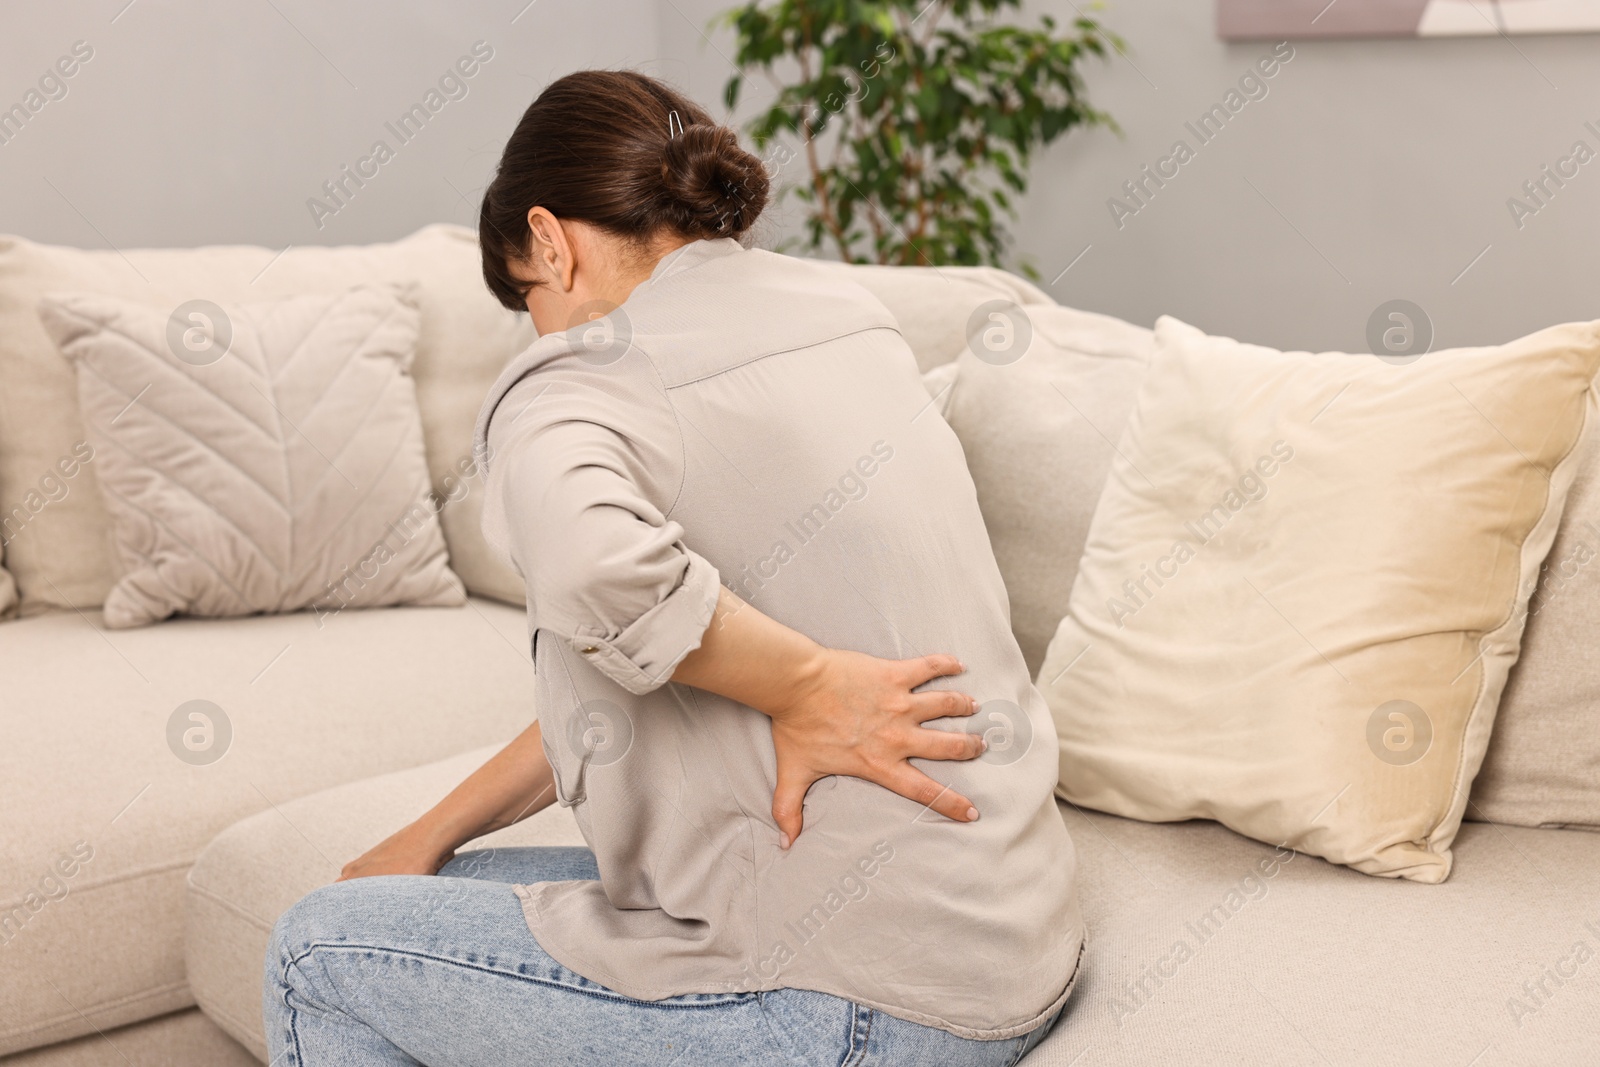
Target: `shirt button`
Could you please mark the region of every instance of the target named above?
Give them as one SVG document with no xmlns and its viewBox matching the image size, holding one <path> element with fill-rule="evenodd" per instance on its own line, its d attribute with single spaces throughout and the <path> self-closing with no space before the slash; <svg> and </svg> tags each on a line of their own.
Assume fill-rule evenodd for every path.
<svg viewBox="0 0 1600 1067">
<path fill-rule="evenodd" d="M 580 649 L 581 653 L 586 655 L 598 653 L 599 649 L 596 646 L 590 645 Z"/>
</svg>

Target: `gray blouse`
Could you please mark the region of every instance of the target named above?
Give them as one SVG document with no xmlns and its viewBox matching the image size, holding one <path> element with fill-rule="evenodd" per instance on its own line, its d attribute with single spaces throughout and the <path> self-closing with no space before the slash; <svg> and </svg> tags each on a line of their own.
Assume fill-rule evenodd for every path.
<svg viewBox="0 0 1600 1067">
<path fill-rule="evenodd" d="M 696 241 L 668 255 L 618 310 L 585 326 L 539 338 L 500 376 L 479 417 L 475 446 L 489 467 L 484 526 L 489 542 L 524 576 L 536 668 L 536 705 L 561 804 L 570 806 L 597 859 L 602 880 L 518 886 L 529 928 L 549 955 L 581 975 L 636 999 L 796 987 L 826 992 L 970 1038 L 1003 1039 L 1031 1031 L 1065 1000 L 1077 975 L 1084 933 L 1076 899 L 1074 849 L 1052 798 L 1058 762 L 1053 726 L 1009 628 L 1009 607 L 960 445 L 921 386 L 914 358 L 884 305 L 834 270 L 724 240 Z M 935 720 L 930 727 L 986 732 L 991 748 L 974 762 L 915 761 L 928 775 L 971 798 L 983 815 L 975 824 L 956 824 L 873 783 L 831 776 L 809 790 L 803 833 L 786 853 L 770 811 L 775 774 L 769 719 L 745 705 L 667 680 L 711 622 L 720 582 L 761 611 L 826 646 L 897 659 L 943 651 L 962 659 L 968 673 L 929 684 L 971 692 L 982 704 L 975 718 Z"/>
</svg>

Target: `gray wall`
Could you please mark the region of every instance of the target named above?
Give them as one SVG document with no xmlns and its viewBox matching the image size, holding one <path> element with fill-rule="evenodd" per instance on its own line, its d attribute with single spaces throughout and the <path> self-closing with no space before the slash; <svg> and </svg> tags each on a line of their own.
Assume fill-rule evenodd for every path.
<svg viewBox="0 0 1600 1067">
<path fill-rule="evenodd" d="M 1295 44 L 1296 57 L 1268 82 L 1269 96 L 1248 105 L 1119 231 L 1104 203 L 1145 165 L 1165 154 L 1197 116 L 1218 101 L 1269 44 L 1223 45 L 1212 36 L 1211 4 L 1200 0 L 1122 0 L 1104 18 L 1131 43 L 1130 55 L 1092 73 L 1096 101 L 1119 119 L 1126 138 L 1100 131 L 1067 138 L 1036 166 L 1034 191 L 1023 211 L 1021 247 L 1049 282 L 1088 244 L 1090 252 L 1050 290 L 1057 299 L 1149 324 L 1159 314 L 1173 314 L 1211 331 L 1278 346 L 1363 349 L 1367 318 L 1380 303 L 1397 298 L 1413 300 L 1432 316 L 1440 345 L 1497 343 L 1561 320 L 1600 318 L 1600 157 L 1590 164 L 1519 230 L 1505 202 L 1581 139 L 1600 153 L 1600 136 L 1583 128 L 1586 120 L 1600 128 L 1600 36 L 1416 41 L 1329 41 Z"/>
<path fill-rule="evenodd" d="M 543 83 L 573 68 L 649 64 L 657 54 L 655 7 L 641 0 L 401 0 L 134 0 L 52 2 L 0 8 L 0 107 L 9 107 L 79 39 L 90 43 L 95 55 L 69 81 L 65 98 L 48 103 L 0 153 L 0 230 L 47 241 L 94 247 L 246 242 L 270 246 L 357 243 L 394 238 L 434 220 L 475 224 L 477 197 L 512 126 Z M 413 106 L 481 39 L 494 56 L 404 145 L 384 127 Z M 345 165 L 354 166 L 382 138 L 395 153 L 338 213 L 315 223 L 306 202 Z"/>
<path fill-rule="evenodd" d="M 1600 37 L 1301 43 L 1268 87 L 1119 229 L 1105 203 L 1181 138 L 1198 143 L 1184 125 L 1218 102 L 1271 44 L 1224 45 L 1214 38 L 1209 0 L 1116 0 L 1101 17 L 1131 43 L 1130 55 L 1086 68 L 1094 100 L 1117 117 L 1125 133 L 1074 133 L 1039 159 L 1017 229 L 1017 256 L 1031 259 L 1058 300 L 1147 323 L 1168 312 L 1212 331 L 1285 347 L 1363 348 L 1367 318 L 1385 300 L 1409 298 L 1429 311 L 1441 345 L 1498 342 L 1558 320 L 1600 317 L 1593 281 L 1600 245 L 1600 158 L 1585 167 L 1519 230 L 1505 202 L 1582 139 L 1600 153 L 1600 86 Z M 729 0 L 484 0 L 432 4 L 289 0 L 101 0 L 5 9 L 0 26 L 0 107 L 15 102 L 78 39 L 93 45 L 93 57 L 0 154 L 0 230 L 80 246 L 249 242 L 272 246 L 388 240 L 432 220 L 473 221 L 477 194 L 519 112 L 549 77 L 582 66 L 637 66 L 680 83 L 717 112 L 732 50 L 728 32 L 706 27 Z M 356 163 L 395 120 L 480 38 L 495 49 L 494 59 L 320 229 L 305 204 L 343 165 Z M 797 229 L 798 205 L 787 203 L 761 232 L 767 241 Z M 1070 2 L 1046 0 L 1031 9 L 1072 17 Z"/>
</svg>

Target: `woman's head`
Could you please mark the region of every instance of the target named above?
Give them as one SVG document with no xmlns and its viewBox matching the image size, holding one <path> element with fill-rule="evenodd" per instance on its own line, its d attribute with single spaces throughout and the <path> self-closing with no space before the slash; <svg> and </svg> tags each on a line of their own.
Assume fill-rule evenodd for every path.
<svg viewBox="0 0 1600 1067">
<path fill-rule="evenodd" d="M 505 147 L 496 175 L 485 191 L 478 223 L 485 281 L 505 306 L 521 311 L 530 289 L 551 283 L 550 229 L 570 222 L 595 229 L 619 250 L 644 261 L 654 248 L 703 238 L 740 237 L 754 222 L 768 201 L 768 179 L 761 161 L 740 147 L 733 130 L 716 124 L 702 108 L 658 80 L 630 71 L 580 71 L 551 83 L 526 111 Z"/>
</svg>

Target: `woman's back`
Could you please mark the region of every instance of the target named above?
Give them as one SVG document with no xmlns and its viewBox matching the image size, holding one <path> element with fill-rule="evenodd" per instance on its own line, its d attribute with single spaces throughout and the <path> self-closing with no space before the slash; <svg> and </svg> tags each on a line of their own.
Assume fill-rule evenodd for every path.
<svg viewBox="0 0 1600 1067">
<path fill-rule="evenodd" d="M 1058 767 L 1050 719 L 1009 630 L 1007 603 L 959 443 L 931 406 L 892 318 L 866 291 L 804 262 L 718 240 L 694 242 L 667 257 L 619 310 L 589 330 L 544 337 L 509 367 L 483 410 L 479 442 L 493 457 L 485 531 L 526 573 L 538 672 L 538 710 L 562 802 L 571 804 L 600 865 L 601 883 L 544 883 L 521 891 L 530 927 L 550 955 L 590 979 L 637 998 L 792 987 L 819 990 L 971 1037 L 1026 1033 L 1059 1005 L 1075 977 L 1082 941 L 1071 843 L 1051 799 Z M 807 795 L 804 833 L 785 851 L 769 812 L 775 777 L 770 720 L 750 707 L 663 679 L 705 630 L 718 581 L 762 612 L 825 645 L 893 659 L 950 651 L 968 670 L 941 686 L 974 694 L 983 705 L 976 719 L 935 720 L 933 728 L 990 730 L 991 749 L 974 762 L 916 761 L 924 772 L 975 801 L 980 821 L 956 824 L 877 785 L 838 776 L 816 783 Z M 613 538 L 617 512 L 643 517 L 659 534 L 644 544 Z"/>
</svg>

